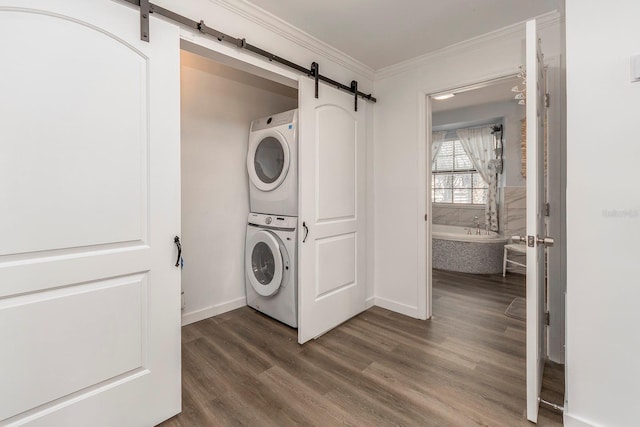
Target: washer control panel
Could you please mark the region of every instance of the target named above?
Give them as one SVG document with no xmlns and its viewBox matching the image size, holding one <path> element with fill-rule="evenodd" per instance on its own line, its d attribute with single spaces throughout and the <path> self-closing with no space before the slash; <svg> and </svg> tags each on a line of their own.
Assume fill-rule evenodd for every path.
<svg viewBox="0 0 640 427">
<path fill-rule="evenodd" d="M 287 229 L 295 229 L 297 225 L 297 217 L 284 216 L 276 215 L 271 215 L 254 213 L 250 213 L 248 219 L 248 223 L 252 225 L 266 227 L 270 228 Z"/>
</svg>

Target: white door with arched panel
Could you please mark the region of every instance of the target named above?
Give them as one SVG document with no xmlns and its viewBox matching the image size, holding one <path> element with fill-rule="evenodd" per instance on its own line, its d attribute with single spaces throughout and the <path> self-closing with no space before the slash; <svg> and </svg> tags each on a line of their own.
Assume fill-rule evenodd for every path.
<svg viewBox="0 0 640 427">
<path fill-rule="evenodd" d="M 303 343 L 324 333 L 365 310 L 366 287 L 365 283 L 366 159 L 366 103 L 359 99 L 358 112 L 354 111 L 354 96 L 328 86 L 320 85 L 318 98 L 314 97 L 315 86 L 312 79 L 303 76 L 299 83 L 299 250 L 299 342 Z"/>
<path fill-rule="evenodd" d="M 175 267 L 177 252 L 173 239 L 180 232 L 179 163 L 179 33 L 177 27 L 151 16 L 151 43 L 141 42 L 138 8 L 108 0 L 0 0 L 0 195 L 0 389 L 0 424 L 46 426 L 131 426 L 154 425 L 180 411 L 180 269 Z"/>
</svg>

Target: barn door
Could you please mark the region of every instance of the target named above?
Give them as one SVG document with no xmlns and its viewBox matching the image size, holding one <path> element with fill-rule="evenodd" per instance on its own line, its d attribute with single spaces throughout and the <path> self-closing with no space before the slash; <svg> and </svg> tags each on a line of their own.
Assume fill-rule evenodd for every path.
<svg viewBox="0 0 640 427">
<path fill-rule="evenodd" d="M 527 160 L 527 209 L 526 298 L 527 302 L 526 329 L 527 402 L 527 418 L 533 422 L 537 422 L 540 396 L 545 358 L 545 273 L 546 269 L 545 256 L 546 246 L 553 242 L 545 234 L 545 221 L 544 118 L 546 113 L 545 98 L 545 77 L 542 52 L 536 29 L 536 20 L 531 20 L 526 23 L 526 82 Z"/>
<path fill-rule="evenodd" d="M 0 195 L 0 403 L 0 424 L 63 426 L 131 426 L 154 425 L 180 411 L 180 271 L 175 266 L 177 252 L 173 238 L 179 231 L 179 33 L 174 26 L 151 17 L 151 44 L 140 41 L 138 10 L 111 0 L 0 0 Z"/>
<path fill-rule="evenodd" d="M 365 309 L 365 187 L 366 183 L 365 156 L 365 101 L 358 102 L 358 112 L 354 111 L 354 97 L 329 86 L 321 86 L 319 99 L 314 98 L 314 81 L 304 76 L 299 82 L 299 159 L 300 193 L 299 204 L 299 342 L 303 343 L 324 333 L 361 312 Z"/>
</svg>

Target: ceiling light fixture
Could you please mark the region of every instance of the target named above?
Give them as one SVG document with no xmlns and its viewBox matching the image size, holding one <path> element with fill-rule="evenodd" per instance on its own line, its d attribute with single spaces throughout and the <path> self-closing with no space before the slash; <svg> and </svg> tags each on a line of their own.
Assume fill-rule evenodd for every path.
<svg viewBox="0 0 640 427">
<path fill-rule="evenodd" d="M 455 94 L 453 93 L 448 93 L 446 94 L 439 95 L 432 97 L 436 100 L 442 100 L 449 99 L 455 96 Z"/>
</svg>

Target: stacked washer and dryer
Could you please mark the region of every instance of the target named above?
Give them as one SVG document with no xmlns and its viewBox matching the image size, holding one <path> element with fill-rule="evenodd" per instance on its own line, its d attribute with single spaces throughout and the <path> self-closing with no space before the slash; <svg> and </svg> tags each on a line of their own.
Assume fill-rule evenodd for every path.
<svg viewBox="0 0 640 427">
<path fill-rule="evenodd" d="M 247 228 L 245 250 L 245 262 L 247 305 L 279 321 L 295 328 L 298 324 L 297 289 L 297 232 L 298 198 L 298 154 L 297 109 L 253 121 L 250 129 L 247 167 L 249 179 L 250 211 Z"/>
</svg>

